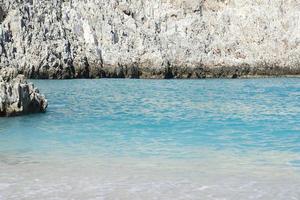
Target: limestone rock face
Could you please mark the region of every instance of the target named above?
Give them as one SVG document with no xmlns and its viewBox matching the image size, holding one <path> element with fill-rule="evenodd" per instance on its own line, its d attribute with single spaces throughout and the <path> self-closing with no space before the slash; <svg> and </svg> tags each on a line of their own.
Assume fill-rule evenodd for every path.
<svg viewBox="0 0 300 200">
<path fill-rule="evenodd" d="M 143 78 L 190 78 L 258 76 L 271 75 L 300 75 L 300 0 L 294 0 L 227 0 L 111 0 L 107 1 L 99 0 L 5 0 L 0 3 L 0 66 L 7 66 L 16 68 L 27 77 L 34 78 L 52 78 L 56 79 L 69 78 L 122 77 Z"/>
<path fill-rule="evenodd" d="M 47 101 L 44 96 L 40 94 L 38 89 L 34 87 L 34 85 L 30 83 L 27 83 L 23 75 L 19 75 L 15 76 L 17 70 L 10 70 L 3 69 L 0 78 L 0 117 L 21 115 L 30 113 L 45 112 L 47 107 Z"/>
</svg>

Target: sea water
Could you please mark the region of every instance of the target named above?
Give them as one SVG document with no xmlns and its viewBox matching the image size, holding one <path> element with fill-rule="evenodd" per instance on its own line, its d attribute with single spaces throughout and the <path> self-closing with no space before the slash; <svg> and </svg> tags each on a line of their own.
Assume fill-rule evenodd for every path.
<svg viewBox="0 0 300 200">
<path fill-rule="evenodd" d="M 225 199 L 300 200 L 300 79 L 207 80 L 129 80 L 101 79 L 99 80 L 34 80 L 35 85 L 47 96 L 49 103 L 48 111 L 44 114 L 37 114 L 19 117 L 0 119 L 0 200 L 12 199 L 129 199 L 198 199 L 208 200 Z"/>
</svg>

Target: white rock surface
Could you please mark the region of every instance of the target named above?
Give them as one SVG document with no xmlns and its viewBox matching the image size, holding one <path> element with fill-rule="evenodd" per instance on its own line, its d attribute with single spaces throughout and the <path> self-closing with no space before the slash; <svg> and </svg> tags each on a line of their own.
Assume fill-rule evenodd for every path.
<svg viewBox="0 0 300 200">
<path fill-rule="evenodd" d="M 187 78 L 220 77 L 257 76 L 274 75 L 300 75 L 300 0 L 156 0 L 56 0 L 21 0 L 6 0 L 2 2 L 0 13 L 0 66 L 13 66 L 28 77 L 35 78 L 126 77 L 143 78 Z"/>
<path fill-rule="evenodd" d="M 35 88 L 33 84 L 27 82 L 23 75 L 17 75 L 16 70 L 11 68 L 6 69 L 2 69 L 0 79 L 0 117 L 21 115 L 30 113 L 45 112 L 47 107 L 47 101 L 43 95 L 39 94 L 39 89 Z"/>
</svg>

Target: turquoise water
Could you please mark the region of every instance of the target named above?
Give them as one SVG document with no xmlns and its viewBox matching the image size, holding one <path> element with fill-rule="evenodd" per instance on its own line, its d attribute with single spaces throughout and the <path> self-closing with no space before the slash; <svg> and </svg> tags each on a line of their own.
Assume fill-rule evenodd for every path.
<svg viewBox="0 0 300 200">
<path fill-rule="evenodd" d="M 153 199 L 162 197 L 166 199 L 216 199 L 220 198 L 231 199 L 300 199 L 300 79 L 211 80 L 103 80 L 65 80 L 61 81 L 39 80 L 33 81 L 48 98 L 49 104 L 47 113 L 19 117 L 0 120 L 0 199 L 36 199 L 46 194 L 43 199 L 55 196 L 57 200 L 67 195 L 74 199 Z M 90 188 L 87 192 L 79 192 L 77 188 Z M 91 180 L 80 183 L 77 181 L 87 179 Z M 58 182 L 57 177 L 66 177 Z M 190 196 L 182 196 L 183 192 Z M 35 185 L 31 189 L 28 185 Z M 61 192 L 58 188 L 64 188 Z M 66 187 L 73 184 L 71 188 Z"/>
</svg>

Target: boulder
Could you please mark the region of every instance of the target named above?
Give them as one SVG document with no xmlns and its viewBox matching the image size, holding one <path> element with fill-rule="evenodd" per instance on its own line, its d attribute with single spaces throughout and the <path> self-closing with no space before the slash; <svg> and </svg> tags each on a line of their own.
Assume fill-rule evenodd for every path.
<svg viewBox="0 0 300 200">
<path fill-rule="evenodd" d="M 0 73 L 0 117 L 16 116 L 25 114 L 34 113 L 45 112 L 48 104 L 45 96 L 40 94 L 38 89 L 31 83 L 27 82 L 23 75 L 14 75 L 14 70 L 9 69 L 7 70 L 1 70 Z"/>
</svg>

